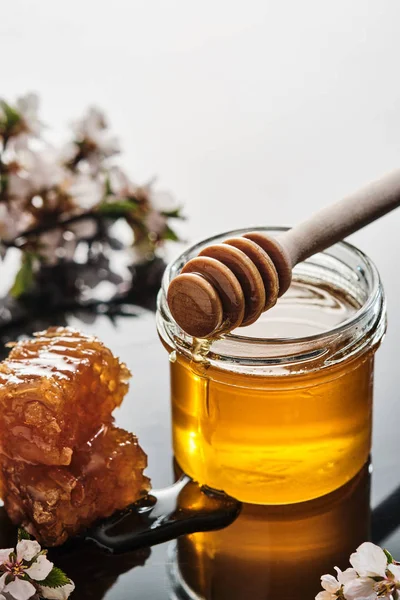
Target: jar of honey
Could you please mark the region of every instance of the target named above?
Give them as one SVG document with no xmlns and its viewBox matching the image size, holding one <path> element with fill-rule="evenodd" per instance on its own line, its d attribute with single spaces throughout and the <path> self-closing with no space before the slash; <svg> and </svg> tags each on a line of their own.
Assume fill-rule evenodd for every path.
<svg viewBox="0 0 400 600">
<path fill-rule="evenodd" d="M 190 248 L 167 268 L 158 300 L 157 324 L 160 337 L 170 356 L 173 445 L 176 460 L 184 472 L 200 483 L 224 492 L 244 502 L 259 504 L 288 504 L 306 501 L 328 494 L 352 479 L 368 460 L 371 442 L 374 354 L 382 339 L 386 324 L 385 298 L 375 265 L 361 251 L 346 243 L 340 243 L 296 266 L 290 289 L 254 324 L 213 340 L 196 340 L 187 335 L 172 318 L 166 299 L 168 286 L 186 262 L 198 254 L 203 247 L 246 232 L 239 230 L 208 239 Z M 283 229 L 259 228 L 258 231 L 273 235 L 279 234 Z"/>
</svg>

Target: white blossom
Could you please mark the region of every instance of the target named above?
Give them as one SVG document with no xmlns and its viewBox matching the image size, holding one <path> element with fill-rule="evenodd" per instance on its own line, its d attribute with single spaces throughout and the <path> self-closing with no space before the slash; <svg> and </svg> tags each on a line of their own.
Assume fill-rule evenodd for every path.
<svg viewBox="0 0 400 600">
<path fill-rule="evenodd" d="M 42 125 L 38 117 L 39 107 L 40 104 L 38 95 L 34 93 L 29 93 L 18 98 L 16 102 L 16 108 L 19 114 L 23 119 L 26 130 L 34 136 L 38 136 L 42 128 Z"/>
<path fill-rule="evenodd" d="M 10 597 L 14 600 L 28 600 L 35 594 L 36 590 L 33 584 L 26 580 L 21 579 L 17 576 L 14 580 L 7 584 L 6 585 L 5 580 L 9 573 L 4 573 L 0 579 L 0 591 L 5 599 Z M 4 596 L 5 593 L 8 596 Z"/>
<path fill-rule="evenodd" d="M 1 549 L 0 552 L 0 564 L 1 564 L 8 560 L 11 553 L 14 552 L 14 548 L 9 548 L 7 549 Z"/>
<path fill-rule="evenodd" d="M 374 589 L 375 582 L 373 579 L 365 577 L 367 578 L 358 578 L 353 581 L 348 583 L 344 591 L 346 600 L 377 600 L 377 594 Z"/>
<path fill-rule="evenodd" d="M 107 124 L 104 113 L 98 109 L 92 107 L 82 119 L 73 124 L 73 128 L 76 136 L 79 141 L 84 141 L 93 147 L 93 150 L 98 152 L 104 157 L 109 157 L 119 152 L 120 148 L 117 138 L 108 134 Z"/>
<path fill-rule="evenodd" d="M 316 597 L 316 600 L 337 600 L 338 596 L 338 592 L 342 589 L 342 585 L 343 586 L 358 576 L 355 570 L 349 568 L 343 572 L 338 568 L 334 567 L 337 572 L 337 578 L 331 575 L 323 575 L 321 578 L 321 585 L 324 591 L 320 592 Z"/>
<path fill-rule="evenodd" d="M 8 195 L 12 199 L 25 200 L 27 196 L 31 194 L 31 184 L 28 177 L 24 174 L 15 173 L 11 173 L 8 177 L 7 189 Z"/>
<path fill-rule="evenodd" d="M 316 600 L 336 600 L 337 596 L 337 592 L 340 590 L 341 586 L 333 575 L 325 575 L 321 577 L 321 585 L 324 591 L 322 591 L 316 596 Z"/>
<path fill-rule="evenodd" d="M 88 212 L 90 216 L 104 200 L 110 203 L 136 197 L 138 205 L 134 220 L 128 218 L 130 230 L 137 236 L 133 241 L 136 251 L 147 260 L 153 255 L 155 242 L 165 234 L 168 217 L 163 214 L 179 208 L 170 193 L 154 189 L 153 180 L 144 186 L 139 186 L 119 167 L 110 167 L 107 159 L 119 151 L 119 143 L 110 133 L 103 112 L 95 108 L 88 110 L 82 119 L 75 123 L 73 136 L 69 144 L 59 149 L 50 146 L 43 140 L 37 140 L 42 128 L 38 115 L 39 101 L 35 94 L 28 94 L 18 99 L 13 106 L 19 117 L 10 131 L 5 149 L 0 146 L 1 159 L 6 168 L 6 177 L 1 188 L 0 217 L 0 258 L 4 257 L 13 241 L 30 229 L 43 225 L 52 229 L 28 238 L 38 256 L 35 264 L 55 264 L 63 259 L 68 260 L 76 258 L 76 249 L 80 240 L 93 238 L 98 230 L 99 219 L 81 219 L 82 213 Z M 99 214 L 108 229 L 115 216 L 111 210 L 109 218 L 105 211 Z M 3 118 L 7 123 L 7 112 L 0 102 L 0 138 Z M 64 221 L 73 218 L 66 231 L 65 226 L 57 227 L 57 220 Z M 21 249 L 26 250 L 31 247 L 27 242 Z M 147 236 L 143 226 L 149 231 Z"/>
<path fill-rule="evenodd" d="M 69 186 L 67 189 L 69 194 L 74 200 L 77 206 L 85 210 L 89 210 L 100 203 L 104 196 L 104 183 L 98 178 L 83 174 L 79 174 L 71 179 Z"/>
<path fill-rule="evenodd" d="M 388 564 L 387 558 L 383 550 L 379 547 L 369 542 L 362 543 L 355 553 L 351 554 L 350 559 L 350 563 L 357 572 L 360 577 L 385 577 Z"/>
<path fill-rule="evenodd" d="M 71 580 L 69 584 L 55 588 L 51 588 L 43 586 L 40 586 L 40 593 L 42 597 L 51 600 L 67 600 L 74 590 L 75 588 L 75 584 Z"/>
<path fill-rule="evenodd" d="M 394 562 L 389 563 L 389 555 L 377 546 L 369 542 L 365 542 L 359 546 L 356 552 L 351 555 L 350 562 L 353 568 L 342 573 L 336 568 L 338 574 L 337 579 L 330 575 L 324 575 L 321 579 L 323 590 L 316 596 L 316 600 L 336 600 L 340 598 L 347 600 L 393 600 L 398 598 L 398 590 L 400 590 L 400 565 Z"/>
<path fill-rule="evenodd" d="M 112 191 L 117 197 L 121 198 L 125 198 L 135 196 L 138 189 L 138 187 L 126 174 L 122 169 L 114 165 L 108 172 L 110 185 Z"/>
<path fill-rule="evenodd" d="M 11 197 L 16 197 L 25 198 L 41 191 L 51 189 L 61 184 L 67 175 L 58 160 L 57 154 L 50 149 L 45 150 L 32 152 L 27 150 L 23 151 L 18 154 L 18 163 L 20 167 L 18 173 L 9 175 L 8 192 Z"/>
<path fill-rule="evenodd" d="M 44 582 L 53 569 L 54 565 L 48 559 L 45 552 L 41 552 L 41 547 L 37 541 L 27 539 L 23 539 L 18 542 L 15 550 L 11 548 L 0 550 L 0 569 L 2 573 L 0 580 L 0 600 L 27 600 L 35 596 L 38 590 L 43 597 L 56 600 L 66 600 L 75 588 L 74 584 L 64 576 L 64 581 L 69 581 L 69 583 L 59 587 L 51 588 L 47 586 L 43 586 L 40 582 Z"/>
<path fill-rule="evenodd" d="M 24 212 L 22 205 L 17 202 L 10 202 L 6 203 L 2 202 L 0 205 L 0 239 L 9 242 L 13 240 L 30 226 L 32 222 L 31 216 Z"/>
<path fill-rule="evenodd" d="M 30 561 L 42 550 L 38 542 L 33 540 L 27 540 L 23 539 L 18 542 L 16 549 L 17 557 L 18 562 L 22 560 Z"/>
<path fill-rule="evenodd" d="M 39 104 L 39 99 L 37 95 L 33 93 L 30 93 L 17 99 L 16 104 L 16 109 L 21 118 L 21 122 L 19 127 L 20 131 L 13 139 L 14 144 L 13 144 L 16 149 L 23 149 L 27 148 L 30 137 L 38 137 L 42 128 L 42 124 L 38 118 Z"/>
<path fill-rule="evenodd" d="M 395 590 L 394 582 L 386 579 L 381 581 L 376 581 L 370 577 L 361 577 L 350 582 L 344 586 L 344 595 L 347 600 L 393 600 L 393 594 Z"/>
<path fill-rule="evenodd" d="M 42 554 L 43 555 L 39 555 L 32 565 L 25 571 L 31 578 L 37 581 L 42 581 L 46 579 L 46 578 L 52 570 L 54 565 L 51 561 L 48 560 L 46 556 Z"/>
<path fill-rule="evenodd" d="M 157 236 L 161 235 L 164 231 L 167 223 L 167 218 L 159 212 L 155 210 L 151 210 L 145 217 L 145 222 L 146 226 L 149 231 Z"/>
<path fill-rule="evenodd" d="M 157 191 L 150 187 L 149 199 L 154 209 L 160 212 L 171 212 L 179 208 L 179 206 L 174 196 L 168 191 L 162 190 Z"/>
<path fill-rule="evenodd" d="M 388 569 L 389 573 L 393 576 L 395 581 L 400 585 L 400 564 L 390 564 L 388 567 Z"/>
<path fill-rule="evenodd" d="M 79 151 L 79 148 L 77 144 L 73 142 L 68 142 L 62 146 L 58 154 L 61 163 L 63 164 L 72 162 L 76 157 Z"/>
<path fill-rule="evenodd" d="M 150 210 L 145 217 L 145 223 L 149 231 L 159 237 L 164 232 L 168 219 L 163 213 L 171 212 L 177 209 L 178 205 L 175 199 L 169 192 L 160 190 L 158 191 L 154 189 L 153 182 L 150 182 L 142 188 L 142 193 L 144 192 L 148 199 Z"/>
</svg>

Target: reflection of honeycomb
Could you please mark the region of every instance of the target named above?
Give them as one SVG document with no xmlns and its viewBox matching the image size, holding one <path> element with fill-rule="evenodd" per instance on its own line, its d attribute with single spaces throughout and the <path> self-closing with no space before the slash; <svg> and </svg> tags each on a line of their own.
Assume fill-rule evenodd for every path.
<svg viewBox="0 0 400 600">
<path fill-rule="evenodd" d="M 30 462 L 52 465 L 69 465 L 74 448 L 83 444 L 94 435 L 101 425 L 111 421 L 111 413 L 121 402 L 128 389 L 129 370 L 97 339 L 68 328 L 55 328 L 36 334 L 34 339 L 21 341 L 14 345 L 7 360 L 0 364 L 0 418 L 1 452 L 12 458 L 20 458 Z"/>
<path fill-rule="evenodd" d="M 111 515 L 115 510 L 124 508 L 149 490 L 149 481 L 142 473 L 147 464 L 146 455 L 140 447 L 135 436 L 111 425 L 103 428 L 93 440 L 85 444 L 73 453 L 71 464 L 66 466 L 31 465 L 25 462 L 5 459 L 2 464 L 2 475 L 5 492 L 3 496 L 8 515 L 15 524 L 21 524 L 45 546 L 52 546 L 61 544 L 70 536 L 85 528 L 98 518 Z"/>
</svg>

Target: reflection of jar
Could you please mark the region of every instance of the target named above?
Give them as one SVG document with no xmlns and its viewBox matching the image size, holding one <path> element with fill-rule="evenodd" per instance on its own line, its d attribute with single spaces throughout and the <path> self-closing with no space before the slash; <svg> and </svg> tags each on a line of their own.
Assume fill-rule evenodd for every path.
<svg viewBox="0 0 400 600">
<path fill-rule="evenodd" d="M 170 567 L 170 574 L 177 598 L 184 600 L 199 598 L 206 600 L 277 600 L 312 600 L 320 590 L 320 576 L 326 573 L 334 573 L 334 565 L 343 569 L 347 568 L 350 554 L 363 542 L 368 539 L 369 519 L 369 474 L 367 465 L 354 479 L 343 487 L 322 498 L 294 505 L 272 506 L 244 505 L 241 513 L 235 523 L 220 531 L 194 534 L 180 537 L 176 544 L 175 555 Z"/>
<path fill-rule="evenodd" d="M 158 326 L 160 337 L 170 353 L 174 453 L 183 471 L 201 483 L 222 490 L 244 502 L 274 504 L 301 502 L 329 493 L 354 477 L 366 462 L 370 451 L 374 353 L 382 338 L 386 324 L 384 296 L 377 271 L 365 255 L 350 245 L 341 243 L 295 267 L 291 289 L 252 326 L 240 329 L 211 343 L 196 343 L 179 328 L 170 315 L 166 300 L 167 285 L 179 272 L 183 265 L 207 245 L 244 232 L 240 230 L 210 239 L 186 251 L 167 269 L 159 297 Z M 278 230 L 260 229 L 274 235 Z"/>
</svg>

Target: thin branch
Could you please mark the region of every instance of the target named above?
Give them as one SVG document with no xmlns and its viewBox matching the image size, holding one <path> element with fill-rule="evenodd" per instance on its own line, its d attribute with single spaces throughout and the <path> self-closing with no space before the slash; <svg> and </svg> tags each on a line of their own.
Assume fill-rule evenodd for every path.
<svg viewBox="0 0 400 600">
<path fill-rule="evenodd" d="M 83 220 L 88 219 L 98 220 L 100 216 L 92 211 L 84 213 L 66 218 L 56 222 L 44 224 L 31 228 L 20 234 L 12 241 L 1 241 L 7 247 L 19 247 L 24 244 L 27 238 L 40 235 L 40 234 L 45 233 L 54 229 L 62 228 Z"/>
<path fill-rule="evenodd" d="M 95 220 L 100 227 L 103 224 L 105 220 L 116 220 L 122 217 L 127 217 L 126 212 L 114 213 L 111 215 L 105 215 L 92 210 L 87 212 L 65 218 L 55 222 L 44 224 L 31 228 L 20 234 L 12 241 L 8 241 L 2 240 L 2 244 L 7 248 L 15 247 L 16 248 L 20 248 L 29 238 L 34 237 L 55 229 L 66 228 L 70 225 L 86 220 Z M 136 224 L 140 224 L 140 221 L 131 218 L 129 222 Z"/>
</svg>

